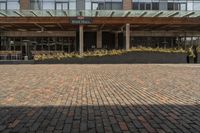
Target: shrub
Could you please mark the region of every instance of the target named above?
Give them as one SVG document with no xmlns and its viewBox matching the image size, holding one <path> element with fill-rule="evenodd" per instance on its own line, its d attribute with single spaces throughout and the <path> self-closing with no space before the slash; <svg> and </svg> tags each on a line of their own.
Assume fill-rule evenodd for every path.
<svg viewBox="0 0 200 133">
<path fill-rule="evenodd" d="M 182 49 L 174 49 L 170 48 L 168 49 L 158 48 L 144 47 L 138 46 L 140 47 L 133 47 L 131 48 L 127 51 L 122 49 L 120 50 L 102 50 L 88 51 L 84 52 L 81 56 L 80 54 L 76 52 L 68 53 L 61 52 L 53 53 L 39 54 L 34 55 L 34 60 L 39 61 L 37 60 L 42 60 L 55 59 L 60 60 L 68 58 L 77 58 L 92 57 L 96 57 L 109 56 L 120 55 L 124 54 L 128 52 L 137 52 L 141 51 L 152 52 L 157 52 L 174 53 L 185 53 L 186 51 Z M 200 51 L 200 48 L 197 49 Z"/>
</svg>

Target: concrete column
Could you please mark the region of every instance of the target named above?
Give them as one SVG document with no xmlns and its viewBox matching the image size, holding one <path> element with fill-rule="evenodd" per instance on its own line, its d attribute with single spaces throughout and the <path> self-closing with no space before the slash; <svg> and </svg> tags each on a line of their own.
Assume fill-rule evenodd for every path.
<svg viewBox="0 0 200 133">
<path fill-rule="evenodd" d="M 126 45 L 125 49 L 128 50 L 130 49 L 130 24 L 126 24 Z"/>
<path fill-rule="evenodd" d="M 103 31 L 99 30 L 97 32 L 97 48 L 100 49 L 102 48 L 102 32 Z"/>
<path fill-rule="evenodd" d="M 83 53 L 84 39 L 83 25 L 80 25 L 79 28 L 79 53 L 82 54 Z"/>
<path fill-rule="evenodd" d="M 118 49 L 119 47 L 118 34 L 116 31 L 115 36 L 115 49 Z"/>
</svg>

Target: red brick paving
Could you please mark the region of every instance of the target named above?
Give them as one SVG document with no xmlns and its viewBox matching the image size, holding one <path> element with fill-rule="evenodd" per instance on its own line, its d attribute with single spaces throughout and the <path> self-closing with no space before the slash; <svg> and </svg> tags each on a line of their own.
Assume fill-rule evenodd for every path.
<svg viewBox="0 0 200 133">
<path fill-rule="evenodd" d="M 200 66 L 198 65 L 125 65 L 117 65 L 0 65 L 0 132 L 53 132 L 57 133 L 62 132 L 64 133 L 71 132 L 136 132 L 200 132 Z"/>
</svg>

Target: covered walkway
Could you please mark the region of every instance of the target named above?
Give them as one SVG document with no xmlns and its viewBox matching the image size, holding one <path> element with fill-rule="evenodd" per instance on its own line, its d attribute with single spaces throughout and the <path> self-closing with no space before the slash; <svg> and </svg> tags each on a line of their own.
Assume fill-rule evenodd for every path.
<svg viewBox="0 0 200 133">
<path fill-rule="evenodd" d="M 23 56 L 27 54 L 28 51 L 33 51 L 33 53 L 37 53 L 39 51 L 51 51 L 58 52 L 56 51 L 71 52 L 79 52 L 81 55 L 83 51 L 98 49 L 125 49 L 127 50 L 131 47 L 136 46 L 159 47 L 181 47 L 185 49 L 188 45 L 199 45 L 200 29 L 200 21 L 199 23 L 200 11 L 143 11 L 125 10 L 121 11 L 117 10 L 88 10 L 78 11 L 68 10 L 64 11 L 54 10 L 14 10 L 8 11 L 0 11 L 1 47 L 0 46 L 1 51 L 17 51 L 22 52 Z"/>
</svg>

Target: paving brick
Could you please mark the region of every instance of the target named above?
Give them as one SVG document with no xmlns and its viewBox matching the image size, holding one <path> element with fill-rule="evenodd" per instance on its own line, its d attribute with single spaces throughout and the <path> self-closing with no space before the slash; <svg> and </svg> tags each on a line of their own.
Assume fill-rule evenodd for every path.
<svg viewBox="0 0 200 133">
<path fill-rule="evenodd" d="M 119 125 L 122 131 L 128 131 L 128 128 L 125 122 L 119 122 Z"/>
<path fill-rule="evenodd" d="M 8 126 L 10 127 L 8 128 L 13 128 L 17 126 L 17 125 L 20 121 L 21 120 L 16 120 Z"/>
<path fill-rule="evenodd" d="M 109 133 L 116 132 L 135 132 L 158 132 L 162 133 L 167 132 L 200 132 L 200 108 L 199 104 L 200 98 L 200 65 L 166 64 L 114 64 L 109 64 L 103 65 L 99 64 L 87 65 L 80 65 L 75 65 L 0 65 L 0 128 L 0 132 L 27 132 L 32 133 L 40 132 L 51 133 L 62 132 L 66 133 L 70 132 L 79 133 L 90 132 L 88 133 L 105 132 Z"/>
<path fill-rule="evenodd" d="M 66 133 L 70 133 L 71 129 L 71 124 L 65 124 L 64 127 L 63 132 Z"/>
<path fill-rule="evenodd" d="M 0 125 L 0 131 L 4 131 L 2 130 L 6 129 L 6 125 Z"/>
</svg>

